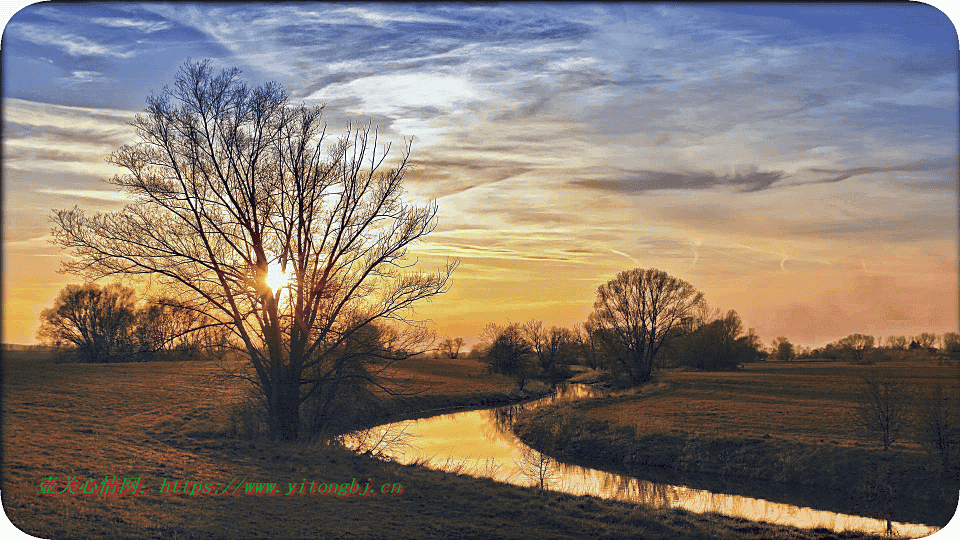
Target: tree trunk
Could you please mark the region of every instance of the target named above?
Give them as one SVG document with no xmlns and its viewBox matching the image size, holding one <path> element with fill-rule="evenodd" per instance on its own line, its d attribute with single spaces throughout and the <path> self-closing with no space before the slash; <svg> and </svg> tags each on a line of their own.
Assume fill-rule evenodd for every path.
<svg viewBox="0 0 960 540">
<path fill-rule="evenodd" d="M 273 382 L 268 401 L 267 413 L 271 440 L 295 440 L 299 437 L 300 421 L 299 376 L 294 376 L 286 369 L 279 379 Z"/>
</svg>

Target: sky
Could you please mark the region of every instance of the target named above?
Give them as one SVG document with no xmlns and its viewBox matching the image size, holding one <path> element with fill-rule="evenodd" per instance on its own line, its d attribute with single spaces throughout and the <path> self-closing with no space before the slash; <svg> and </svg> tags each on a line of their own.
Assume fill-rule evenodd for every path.
<svg viewBox="0 0 960 540">
<path fill-rule="evenodd" d="M 372 121 L 394 146 L 413 136 L 413 167 L 405 179 L 409 199 L 439 204 L 438 228 L 414 251 L 422 269 L 437 268 L 449 256 L 461 260 L 449 292 L 416 310 L 442 335 L 476 341 L 483 324 L 542 320 L 545 324 L 572 327 L 590 314 L 598 286 L 631 267 L 658 268 L 695 286 L 713 307 L 734 311 L 768 343 L 780 335 L 814 347 L 856 332 L 884 336 L 958 330 L 958 45 L 956 29 L 945 14 L 925 4 L 455 4 L 143 4 L 139 3 L 31 4 L 13 15 L 3 33 L 3 343 L 34 343 L 40 310 L 50 306 L 60 288 L 81 278 L 57 273 L 67 254 L 49 242 L 52 210 L 79 206 L 89 211 L 119 211 L 126 199 L 103 180 L 123 171 L 104 161 L 114 149 L 137 140 L 127 122 L 165 87 L 185 60 L 209 59 L 216 68 L 238 67 L 249 84 L 279 81 L 295 102 L 322 105 L 330 133 L 342 132 L 347 123 Z"/>
</svg>

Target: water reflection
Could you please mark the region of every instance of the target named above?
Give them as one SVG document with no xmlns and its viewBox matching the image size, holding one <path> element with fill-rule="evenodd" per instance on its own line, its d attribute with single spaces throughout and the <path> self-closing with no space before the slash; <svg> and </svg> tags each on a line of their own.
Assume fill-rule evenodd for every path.
<svg viewBox="0 0 960 540">
<path fill-rule="evenodd" d="M 937 528 L 919 524 L 894 522 L 780 503 L 757 498 L 726 494 L 655 482 L 557 462 L 521 443 L 509 428 L 521 410 L 557 401 L 595 395 L 599 392 L 583 384 L 559 388 L 557 394 L 534 402 L 482 410 L 461 412 L 379 426 L 358 437 L 348 438 L 350 447 L 402 463 L 417 463 L 435 469 L 484 477 L 523 486 L 531 486 L 578 495 L 590 495 L 659 507 L 675 507 L 697 512 L 711 512 L 765 522 L 803 527 L 821 527 L 838 531 L 851 530 L 879 533 L 887 532 L 916 538 L 932 534 Z"/>
</svg>

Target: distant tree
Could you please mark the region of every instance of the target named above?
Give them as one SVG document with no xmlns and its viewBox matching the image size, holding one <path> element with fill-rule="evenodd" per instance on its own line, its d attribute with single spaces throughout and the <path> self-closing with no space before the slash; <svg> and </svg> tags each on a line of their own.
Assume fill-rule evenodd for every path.
<svg viewBox="0 0 960 540">
<path fill-rule="evenodd" d="M 778 337 L 773 342 L 773 346 L 775 358 L 779 361 L 791 361 L 795 356 L 794 345 L 785 337 Z"/>
<path fill-rule="evenodd" d="M 858 364 L 863 364 L 868 358 L 868 351 L 874 347 L 874 337 L 869 335 L 857 334 L 853 334 L 842 339 L 837 342 L 838 348 L 852 361 Z"/>
<path fill-rule="evenodd" d="M 527 379 L 534 375 L 536 365 L 535 354 L 532 347 L 524 337 L 520 325 L 512 323 L 505 326 L 499 327 L 499 334 L 495 337 L 491 346 L 486 352 L 485 361 L 488 365 L 488 369 L 492 372 L 513 376 L 517 381 L 519 387 L 522 391 Z"/>
<path fill-rule="evenodd" d="M 567 375 L 569 370 L 564 368 L 573 360 L 575 354 L 574 347 L 575 338 L 572 332 L 568 329 L 556 326 L 546 329 L 541 321 L 530 320 L 522 326 L 524 336 L 535 352 L 540 365 L 540 372 L 554 380 L 561 379 Z"/>
<path fill-rule="evenodd" d="M 464 344 L 464 339 L 460 337 L 455 338 L 447 338 L 442 341 L 440 348 L 441 350 L 446 357 L 450 359 L 454 359 L 458 358 L 461 349 Z"/>
<path fill-rule="evenodd" d="M 687 282 L 671 276 L 662 270 L 639 268 L 621 272 L 612 280 L 598 288 L 594 309 L 588 320 L 589 325 L 599 336 L 613 371 L 633 386 L 650 381 L 657 356 L 667 336 L 671 335 L 674 328 L 684 324 L 694 314 L 694 310 L 703 302 L 703 295 Z"/>
<path fill-rule="evenodd" d="M 914 339 L 913 341 L 912 339 L 908 347 L 910 350 L 914 350 L 922 348 L 921 347 L 920 343 Z"/>
<path fill-rule="evenodd" d="M 949 332 L 944 334 L 942 338 L 944 351 L 953 356 L 960 356 L 960 333 L 953 332 Z"/>
<path fill-rule="evenodd" d="M 41 321 L 38 336 L 41 342 L 59 347 L 65 346 L 69 347 L 67 354 L 80 361 L 96 363 L 131 360 L 136 350 L 135 331 L 137 323 L 137 298 L 133 289 L 116 284 L 101 287 L 94 282 L 81 285 L 66 285 L 59 293 L 52 308 L 43 310 L 40 317 Z"/>
<path fill-rule="evenodd" d="M 230 331 L 225 325 L 211 318 L 202 312 L 170 298 L 161 297 L 151 300 L 137 312 L 137 329 L 135 338 L 141 355 L 145 360 L 158 357 L 184 359 L 200 359 L 233 347 L 230 341 Z"/>
<path fill-rule="evenodd" d="M 913 339 L 918 343 L 919 347 L 925 349 L 937 347 L 936 346 L 939 340 L 939 336 L 934 333 L 922 333 Z"/>
<path fill-rule="evenodd" d="M 584 365 L 593 369 L 600 367 L 602 363 L 600 356 L 601 343 L 597 334 L 593 332 L 588 324 L 577 324 L 573 331 L 575 342 L 578 348 L 578 356 Z"/>
<path fill-rule="evenodd" d="M 902 350 L 906 349 L 907 345 L 907 338 L 904 336 L 888 336 L 886 341 L 889 348 L 897 350 Z"/>
<path fill-rule="evenodd" d="M 683 344 L 681 350 L 686 362 L 700 370 L 735 370 L 740 364 L 757 361 L 760 357 L 759 340 L 753 333 L 742 337 L 742 323 L 735 310 L 730 310 L 727 314 L 699 328 L 679 340 Z"/>
</svg>

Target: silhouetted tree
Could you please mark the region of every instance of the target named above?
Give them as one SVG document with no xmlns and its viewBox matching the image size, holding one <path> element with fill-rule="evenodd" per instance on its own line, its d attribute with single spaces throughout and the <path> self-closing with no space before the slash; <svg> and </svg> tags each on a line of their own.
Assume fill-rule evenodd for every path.
<svg viewBox="0 0 960 540">
<path fill-rule="evenodd" d="M 574 335 L 569 329 L 558 327 L 544 328 L 542 322 L 531 320 L 522 326 L 524 336 L 536 354 L 540 365 L 540 372 L 554 380 L 561 379 L 569 375 L 569 371 L 566 367 L 574 358 Z"/>
<path fill-rule="evenodd" d="M 464 344 L 464 339 L 460 337 L 455 338 L 445 338 L 441 344 L 440 349 L 447 358 L 454 359 L 458 358 L 461 349 Z"/>
<path fill-rule="evenodd" d="M 759 355 L 759 340 L 752 335 L 740 336 L 742 329 L 742 323 L 736 312 L 731 310 L 726 315 L 700 327 L 679 340 L 682 345 L 680 349 L 686 363 L 702 370 L 734 370 L 742 363 L 758 361 Z"/>
<path fill-rule="evenodd" d="M 795 356 L 793 343 L 792 345 L 787 337 L 778 337 L 773 342 L 774 355 L 778 361 L 791 361 Z"/>
<path fill-rule="evenodd" d="M 960 356 L 960 333 L 953 332 L 949 332 L 944 334 L 942 338 L 944 351 L 954 357 Z"/>
<path fill-rule="evenodd" d="M 850 360 L 858 364 L 864 364 L 868 358 L 867 355 L 868 351 L 874 347 L 874 337 L 869 335 L 857 334 L 852 334 L 838 341 L 837 346 Z"/>
<path fill-rule="evenodd" d="M 650 380 L 657 355 L 664 343 L 665 338 L 670 335 L 674 328 L 685 323 L 703 301 L 703 295 L 687 282 L 673 277 L 661 270 L 637 268 L 619 273 L 616 278 L 598 288 L 594 309 L 588 320 L 589 326 L 599 337 L 610 360 L 611 368 L 625 378 L 630 385 L 637 385 Z"/>
<path fill-rule="evenodd" d="M 907 345 L 907 338 L 904 336 L 888 336 L 886 341 L 889 348 L 898 350 L 902 350 L 906 349 Z"/>
<path fill-rule="evenodd" d="M 493 338 L 493 343 L 486 352 L 485 360 L 491 372 L 513 376 L 517 381 L 519 387 L 522 391 L 527 380 L 535 374 L 535 354 L 532 347 L 524 337 L 520 325 L 513 323 L 498 328 L 500 333 Z"/>
<path fill-rule="evenodd" d="M 134 289 L 113 283 L 102 288 L 94 282 L 81 285 L 68 284 L 59 293 L 52 308 L 43 310 L 40 317 L 41 323 L 38 333 L 39 341 L 58 347 L 69 346 L 65 353 L 79 361 L 96 363 L 131 360 L 136 350 L 137 301 Z"/>
<path fill-rule="evenodd" d="M 927 333 L 925 332 L 913 338 L 918 344 L 920 348 L 926 349 L 935 347 L 939 339 L 938 335 L 934 333 Z"/>
<path fill-rule="evenodd" d="M 251 89 L 240 80 L 237 68 L 215 74 L 207 62 L 187 63 L 177 72 L 173 87 L 148 98 L 146 110 L 132 122 L 141 142 L 115 151 L 109 161 L 127 172 L 110 180 L 136 201 L 119 212 L 89 216 L 77 208 L 55 212 L 55 239 L 75 255 L 64 269 L 92 277 L 120 274 L 147 276 L 161 283 L 167 292 L 229 328 L 250 362 L 250 379 L 262 398 L 272 438 L 293 439 L 300 437 L 300 405 L 319 392 L 330 391 L 356 356 L 339 354 L 345 344 L 375 320 L 416 332 L 405 312 L 416 303 L 444 291 L 454 263 L 434 274 L 405 272 L 407 247 L 434 230 L 437 206 L 415 206 L 403 201 L 402 183 L 411 149 L 407 144 L 395 169 L 382 168 L 390 146 L 378 149 L 375 130 L 349 127 L 342 139 L 327 145 L 320 107 L 290 106 L 287 95 L 276 82 Z"/>
</svg>

